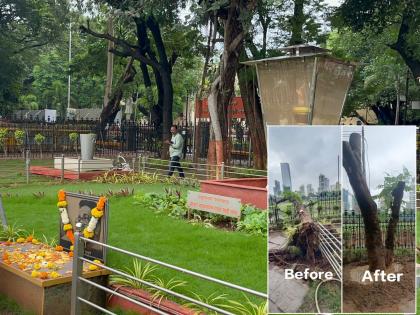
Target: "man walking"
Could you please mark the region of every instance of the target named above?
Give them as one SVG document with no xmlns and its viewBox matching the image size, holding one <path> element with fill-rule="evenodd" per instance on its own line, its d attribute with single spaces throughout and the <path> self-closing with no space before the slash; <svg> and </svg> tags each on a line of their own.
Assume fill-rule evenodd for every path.
<svg viewBox="0 0 420 315">
<path fill-rule="evenodd" d="M 184 178 L 184 172 L 181 166 L 180 161 L 183 151 L 184 140 L 181 134 L 179 133 L 176 125 L 173 125 L 170 130 L 172 137 L 170 141 L 166 139 L 166 143 L 170 145 L 169 148 L 170 159 L 169 170 L 168 175 L 169 177 L 173 175 L 175 168 L 177 168 L 179 173 L 180 178 Z"/>
</svg>

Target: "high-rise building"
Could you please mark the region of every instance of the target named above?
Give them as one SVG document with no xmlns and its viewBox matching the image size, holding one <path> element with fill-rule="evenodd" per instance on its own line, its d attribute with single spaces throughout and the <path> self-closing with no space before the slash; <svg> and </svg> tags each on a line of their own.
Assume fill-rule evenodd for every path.
<svg viewBox="0 0 420 315">
<path fill-rule="evenodd" d="M 312 186 L 312 184 L 307 184 L 306 189 L 307 195 L 309 195 L 314 194 L 314 190 Z"/>
<path fill-rule="evenodd" d="M 408 209 L 413 210 L 417 209 L 416 208 L 416 190 L 414 178 L 413 179 L 411 183 L 411 189 L 409 193 L 409 198 Z"/>
<path fill-rule="evenodd" d="M 351 195 L 347 189 L 343 189 L 342 192 L 343 207 L 345 211 L 349 211 L 351 210 L 350 205 L 350 199 Z"/>
<path fill-rule="evenodd" d="M 273 190 L 274 196 L 279 196 L 281 192 L 281 190 L 280 181 L 276 180 L 275 179 L 274 184 Z"/>
<path fill-rule="evenodd" d="M 321 174 L 319 176 L 319 186 L 318 191 L 319 193 L 324 192 L 330 191 L 329 190 L 330 187 L 329 180 L 325 175 Z"/>
<path fill-rule="evenodd" d="M 356 213 L 360 213 L 360 209 L 356 199 L 354 195 L 352 195 L 352 211 L 353 209 Z"/>
<path fill-rule="evenodd" d="M 303 185 L 302 184 L 299 188 L 299 192 L 301 196 L 305 196 L 305 186 Z"/>
<path fill-rule="evenodd" d="M 292 184 L 291 179 L 290 168 L 289 163 L 282 163 L 280 164 L 281 168 L 282 181 L 283 187 L 283 191 L 292 191 Z"/>
</svg>

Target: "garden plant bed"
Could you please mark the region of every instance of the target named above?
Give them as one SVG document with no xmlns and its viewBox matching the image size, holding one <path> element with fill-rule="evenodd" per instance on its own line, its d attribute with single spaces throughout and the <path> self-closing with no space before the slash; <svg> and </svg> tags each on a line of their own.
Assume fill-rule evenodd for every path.
<svg viewBox="0 0 420 315">
<path fill-rule="evenodd" d="M 343 306 L 344 312 L 366 312 L 387 313 L 391 312 L 400 313 L 410 313 L 414 310 L 415 300 L 415 270 L 414 261 L 408 261 L 401 258 L 394 263 L 401 265 L 400 272 L 404 274 L 400 282 L 374 282 L 371 284 L 363 284 L 353 281 L 349 281 L 351 272 L 356 268 L 367 265 L 367 261 L 351 263 L 344 266 L 344 276 L 347 281 L 344 281 L 343 290 L 344 295 Z"/>
<path fill-rule="evenodd" d="M 197 311 L 185 307 L 165 298 L 160 299 L 158 298 L 153 298 L 152 294 L 144 290 L 140 289 L 123 286 L 111 285 L 110 288 L 115 291 L 125 295 L 138 301 L 151 306 L 172 315 L 198 315 Z M 135 304 L 116 295 L 109 294 L 107 300 L 107 304 L 108 308 L 113 309 L 120 309 L 126 311 L 132 311 L 140 314 L 151 315 L 156 315 L 159 314 L 149 309 Z"/>
</svg>

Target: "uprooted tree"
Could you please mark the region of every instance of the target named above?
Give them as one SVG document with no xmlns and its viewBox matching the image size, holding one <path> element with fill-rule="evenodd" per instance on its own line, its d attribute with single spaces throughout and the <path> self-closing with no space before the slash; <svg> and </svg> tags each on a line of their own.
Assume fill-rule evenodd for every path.
<svg viewBox="0 0 420 315">
<path fill-rule="evenodd" d="M 392 264 L 394 257 L 395 234 L 399 219 L 399 215 L 405 186 L 405 181 L 400 181 L 396 184 L 391 193 L 392 197 L 391 208 L 391 217 L 388 224 L 385 242 L 383 240 L 378 215 L 378 208 L 371 195 L 363 171 L 361 153 L 361 135 L 354 133 L 350 135 L 349 141 L 343 141 L 343 165 L 347 174 L 357 202 L 359 206 L 364 223 L 365 235 L 365 244 L 367 251 L 369 271 L 384 270 Z"/>
<path fill-rule="evenodd" d="M 317 254 L 320 252 L 319 245 L 320 247 L 319 228 L 303 204 L 299 195 L 293 192 L 286 192 L 283 196 L 282 200 L 287 200 L 291 202 L 293 206 L 295 216 L 299 222 L 299 224 L 292 231 L 291 235 L 289 235 L 289 241 L 286 248 L 277 253 L 287 259 L 293 259 L 297 256 L 304 257 L 305 260 L 311 263 L 315 263 Z"/>
</svg>

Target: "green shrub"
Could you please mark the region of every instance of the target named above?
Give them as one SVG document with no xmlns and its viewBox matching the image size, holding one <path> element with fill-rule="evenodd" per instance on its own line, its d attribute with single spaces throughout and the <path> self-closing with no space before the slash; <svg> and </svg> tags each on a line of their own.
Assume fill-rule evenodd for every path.
<svg viewBox="0 0 420 315">
<path fill-rule="evenodd" d="M 244 231 L 251 234 L 259 234 L 265 236 L 267 235 L 267 226 L 268 228 L 267 219 L 267 212 L 259 209 L 251 205 L 247 204 L 242 206 L 241 214 L 241 218 L 237 224 L 236 229 L 240 231 Z"/>
<path fill-rule="evenodd" d="M 20 129 L 16 129 L 14 133 L 14 137 L 16 141 L 17 146 L 18 145 L 22 145 L 24 143 L 25 135 L 25 131 Z"/>
</svg>

